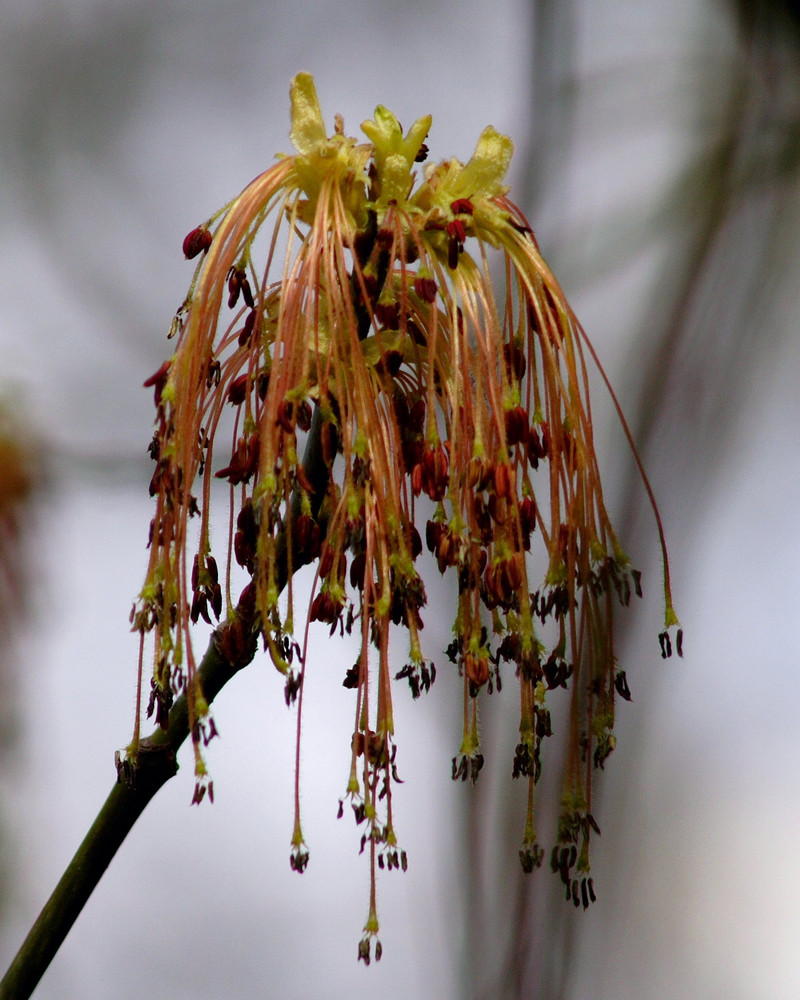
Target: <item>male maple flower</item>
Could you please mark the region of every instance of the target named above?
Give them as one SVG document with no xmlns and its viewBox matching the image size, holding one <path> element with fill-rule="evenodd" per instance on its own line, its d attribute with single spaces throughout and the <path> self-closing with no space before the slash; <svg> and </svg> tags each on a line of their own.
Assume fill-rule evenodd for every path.
<svg viewBox="0 0 800 1000">
<path fill-rule="evenodd" d="M 380 956 L 374 869 L 407 865 L 394 831 L 392 800 L 396 748 L 392 704 L 395 682 L 405 680 L 415 698 L 433 683 L 437 671 L 421 643 L 426 594 L 418 560 L 425 548 L 458 586 L 449 656 L 463 684 L 463 730 L 452 777 L 476 780 L 482 764 L 478 727 L 478 693 L 501 686 L 501 674 L 510 669 L 520 696 L 519 738 L 512 775 L 528 779 L 528 810 L 520 858 L 528 872 L 544 857 L 534 830 L 534 787 L 541 771 L 540 744 L 551 730 L 547 693 L 559 687 L 571 690 L 567 762 L 561 819 L 550 861 L 576 905 L 595 898 L 589 868 L 592 773 L 612 752 L 615 698 L 629 698 L 626 676 L 615 663 L 612 611 L 640 587 L 606 515 L 594 446 L 584 351 L 595 355 L 540 252 L 529 224 L 507 195 L 504 179 L 513 153 L 510 139 L 487 127 L 470 161 L 426 164 L 429 115 L 405 131 L 382 105 L 362 127 L 367 143 L 346 136 L 341 118 L 328 136 L 311 76 L 300 73 L 291 86 L 293 155 L 283 157 L 183 242 L 186 258 L 200 258 L 191 289 L 174 322 L 175 354 L 151 379 L 157 410 L 151 490 L 156 500 L 146 581 L 133 615 L 134 629 L 154 640 L 154 670 L 149 710 L 165 726 L 174 695 L 187 691 L 196 762 L 196 801 L 212 790 L 201 751 L 214 726 L 197 679 L 190 627 L 197 619 L 239 621 L 239 631 L 225 630 L 224 656 L 250 658 L 253 633 L 261 636 L 285 682 L 287 702 L 302 701 L 306 643 L 296 643 L 292 572 L 316 561 L 315 583 L 299 634 L 313 620 L 360 636 L 360 656 L 343 680 L 354 696 L 354 725 L 346 740 L 351 765 L 344 793 L 363 827 L 372 873 L 370 908 L 358 957 Z M 212 556 L 209 529 L 215 477 L 229 483 L 230 531 L 221 564 Z M 390 663 L 389 638 L 392 625 L 406 629 L 409 648 L 405 664 Z M 301 871 L 308 860 L 296 805 L 291 865 Z M 232 559 L 252 580 L 237 604 L 231 592 Z M 676 626 L 665 559 L 666 626 Z M 532 580 L 534 547 L 543 553 L 537 580 Z M 226 449 L 217 432 L 233 424 L 232 439 Z M 300 461 L 297 443 L 307 433 L 307 460 Z M 135 760 L 139 729 L 128 756 Z"/>
</svg>

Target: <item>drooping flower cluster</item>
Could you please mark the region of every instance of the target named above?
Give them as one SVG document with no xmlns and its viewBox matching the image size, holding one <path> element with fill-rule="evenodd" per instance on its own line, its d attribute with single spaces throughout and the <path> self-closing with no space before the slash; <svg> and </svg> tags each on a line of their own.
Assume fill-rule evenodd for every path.
<svg viewBox="0 0 800 1000">
<path fill-rule="evenodd" d="M 594 897 L 589 870 L 592 771 L 613 751 L 614 699 L 630 695 L 613 651 L 613 609 L 639 591 L 639 579 L 620 547 L 606 513 L 594 448 L 584 352 L 592 350 L 541 255 L 530 227 L 503 186 L 513 144 L 489 126 L 469 162 L 426 163 L 429 116 L 405 132 L 385 107 L 362 125 L 367 143 L 346 136 L 341 119 L 327 135 L 311 76 L 300 74 L 291 87 L 293 155 L 282 157 L 212 219 L 186 236 L 184 254 L 199 261 L 191 290 L 174 320 L 175 354 L 150 380 L 157 406 L 152 493 L 156 499 L 147 578 L 133 616 L 134 629 L 152 637 L 155 658 L 149 711 L 164 725 L 175 693 L 187 690 L 196 758 L 196 801 L 211 791 L 201 750 L 213 727 L 196 675 L 190 626 L 234 615 L 230 564 L 235 560 L 252 579 L 240 602 L 286 680 L 287 702 L 302 696 L 305 648 L 296 642 L 292 571 L 315 561 L 314 594 L 299 624 L 315 621 L 361 636 L 360 656 L 343 681 L 355 694 L 346 797 L 363 827 L 373 873 L 370 912 L 358 955 L 369 962 L 377 926 L 374 868 L 406 867 L 392 822 L 392 782 L 396 779 L 392 687 L 406 680 L 414 697 L 431 687 L 437 671 L 420 638 L 427 597 L 419 566 L 425 548 L 457 586 L 452 641 L 447 651 L 464 685 L 463 734 L 452 767 L 454 779 L 476 779 L 482 763 L 477 722 L 479 691 L 501 686 L 501 672 L 510 669 L 520 693 L 520 724 L 512 775 L 528 781 L 528 815 L 520 857 L 527 872 L 544 857 L 534 831 L 534 787 L 541 771 L 541 741 L 551 732 L 548 691 L 570 689 L 569 747 L 558 841 L 549 859 L 576 905 Z M 229 483 L 230 525 L 227 549 L 218 564 L 210 549 L 209 522 L 215 478 Z M 390 663 L 389 636 L 392 625 L 406 629 L 410 649 L 405 664 Z M 301 871 L 308 859 L 297 811 L 291 865 Z M 676 624 L 664 564 L 668 627 Z M 543 553 L 536 578 L 532 579 L 535 546 Z M 227 447 L 217 430 L 233 427 Z"/>
</svg>

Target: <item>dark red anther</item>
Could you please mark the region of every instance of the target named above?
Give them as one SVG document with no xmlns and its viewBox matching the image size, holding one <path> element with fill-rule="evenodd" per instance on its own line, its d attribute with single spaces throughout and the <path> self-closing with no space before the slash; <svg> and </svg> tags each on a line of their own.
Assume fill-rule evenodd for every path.
<svg viewBox="0 0 800 1000">
<path fill-rule="evenodd" d="M 506 499 L 510 497 L 512 492 L 512 475 L 510 465 L 506 462 L 498 462 L 493 469 L 494 492 L 497 499 Z"/>
<path fill-rule="evenodd" d="M 237 618 L 245 627 L 249 627 L 253 622 L 256 610 L 256 605 L 257 589 L 254 583 L 250 582 L 241 591 L 236 609 Z"/>
<path fill-rule="evenodd" d="M 160 403 L 162 394 L 168 378 L 171 361 L 167 359 L 158 370 L 143 383 L 143 387 L 154 387 L 154 403 L 158 407 Z"/>
<path fill-rule="evenodd" d="M 451 204 L 450 208 L 454 215 L 464 214 L 468 215 L 472 215 L 474 210 L 473 203 L 467 198 L 462 198 L 454 200 Z"/>
<path fill-rule="evenodd" d="M 429 149 L 426 143 L 422 143 L 419 148 L 415 156 L 415 162 L 424 162 L 428 155 Z"/>
<path fill-rule="evenodd" d="M 460 219 L 455 219 L 447 224 L 446 231 L 450 237 L 456 240 L 462 247 L 466 237 L 466 230 L 464 222 Z"/>
<path fill-rule="evenodd" d="M 356 590 L 361 591 L 364 586 L 366 567 L 366 553 L 360 552 L 352 559 L 351 563 L 349 576 L 351 586 Z"/>
<path fill-rule="evenodd" d="M 533 497 L 526 497 L 519 503 L 519 512 L 520 528 L 522 533 L 524 546 L 528 550 L 530 547 L 530 534 L 535 530 L 536 524 L 536 506 Z"/>
<path fill-rule="evenodd" d="M 184 239 L 182 247 L 184 255 L 186 259 L 193 259 L 201 253 L 206 252 L 212 243 L 212 234 L 203 225 L 192 230 Z"/>
<path fill-rule="evenodd" d="M 467 652 L 463 658 L 463 666 L 468 679 L 477 687 L 481 687 L 488 681 L 489 675 L 489 662 L 486 654 L 478 655 Z"/>
<path fill-rule="evenodd" d="M 208 625 L 212 623 L 208 611 L 208 600 L 205 591 L 195 591 L 193 597 L 190 613 L 191 622 L 196 623 L 201 616 Z"/>
<path fill-rule="evenodd" d="M 243 271 L 240 280 L 240 285 L 242 297 L 245 304 L 248 308 L 252 310 L 255 304 L 253 295 L 249 283 L 249 281 Z"/>
<path fill-rule="evenodd" d="M 547 422 L 542 422 L 541 427 L 541 443 L 545 458 L 551 454 L 552 447 L 550 431 Z"/>
<path fill-rule="evenodd" d="M 319 565 L 319 575 L 320 579 L 332 578 L 343 584 L 345 578 L 347 566 L 346 554 L 342 551 L 337 553 L 333 547 L 326 540 L 321 545 Z M 331 576 L 334 570 L 336 571 L 334 577 Z"/>
<path fill-rule="evenodd" d="M 473 490 L 481 492 L 487 488 L 492 478 L 492 467 L 485 459 L 475 456 L 468 462 L 466 473 L 466 481 L 468 486 Z"/>
<path fill-rule="evenodd" d="M 426 543 L 430 552 L 434 553 L 437 551 L 440 539 L 444 531 L 445 527 L 444 523 L 440 521 L 429 520 L 426 525 Z"/>
<path fill-rule="evenodd" d="M 150 496 L 154 496 L 163 492 L 167 496 L 171 498 L 173 493 L 172 468 L 168 460 L 160 460 L 158 463 L 151 479 L 149 490 Z"/>
<path fill-rule="evenodd" d="M 458 561 L 462 546 L 461 538 L 453 533 L 449 528 L 442 526 L 443 529 L 439 538 L 435 554 L 440 573 L 444 573 L 446 568 L 454 566 Z"/>
<path fill-rule="evenodd" d="M 343 608 L 342 602 L 334 597 L 326 590 L 317 594 L 311 605 L 309 613 L 309 620 L 313 621 L 316 620 L 324 622 L 333 626 L 337 623 L 341 615 Z"/>
<path fill-rule="evenodd" d="M 521 567 L 517 556 L 510 556 L 492 563 L 486 570 L 484 577 L 484 583 L 486 591 L 486 603 L 489 608 L 499 605 L 506 609 L 512 607 L 516 602 L 522 579 Z"/>
<path fill-rule="evenodd" d="M 238 337 L 238 343 L 240 347 L 246 347 L 251 341 L 256 326 L 257 312 L 252 308 L 245 318 L 243 328 Z"/>
<path fill-rule="evenodd" d="M 525 374 L 527 365 L 526 358 L 524 352 L 514 344 L 509 342 L 503 345 L 503 353 L 507 371 L 510 378 L 515 378 L 517 382 L 521 382 Z"/>
<path fill-rule="evenodd" d="M 413 466 L 411 473 L 411 482 L 412 492 L 414 496 L 419 496 L 422 490 L 423 472 L 421 461 Z M 155 495 L 151 484 L 150 496 Z"/>
<path fill-rule="evenodd" d="M 616 674 L 614 681 L 614 685 L 617 692 L 625 701 L 632 701 L 631 693 L 628 685 L 625 671 L 619 670 Z"/>
<path fill-rule="evenodd" d="M 222 607 L 222 594 L 220 585 L 216 582 L 210 589 L 210 598 L 212 610 L 217 620 L 220 618 Z"/>
<path fill-rule="evenodd" d="M 234 535 L 234 553 L 237 563 L 241 566 L 251 571 L 254 565 L 256 553 L 256 541 L 255 528 L 254 526 L 252 535 L 241 529 L 236 531 Z"/>
<path fill-rule="evenodd" d="M 206 387 L 209 389 L 218 385 L 221 377 L 221 365 L 219 359 L 213 359 L 208 361 L 208 366 L 206 376 Z"/>
<path fill-rule="evenodd" d="M 502 603 L 502 597 L 498 590 L 496 565 L 490 565 L 485 569 L 484 580 L 484 603 L 490 611 Z"/>
<path fill-rule="evenodd" d="M 505 412 L 505 423 L 506 441 L 507 445 L 526 444 L 528 437 L 529 429 L 527 413 L 521 406 L 517 406 L 510 409 Z"/>
<path fill-rule="evenodd" d="M 419 298 L 427 302 L 431 303 L 435 300 L 437 292 L 437 285 L 433 278 L 418 276 L 414 282 L 414 289 Z"/>
<path fill-rule="evenodd" d="M 294 404 L 286 399 L 278 409 L 277 422 L 287 434 L 291 434 L 294 430 Z"/>
<path fill-rule="evenodd" d="M 455 219 L 447 224 L 446 229 L 449 238 L 448 247 L 448 266 L 453 271 L 458 265 L 459 255 L 464 251 L 464 241 L 466 237 L 466 229 L 464 223 L 461 219 Z"/>
<path fill-rule="evenodd" d="M 245 438 L 239 438 L 236 448 L 233 454 L 229 465 L 215 474 L 215 478 L 227 478 L 231 485 L 235 485 L 248 482 L 258 467 L 259 450 L 260 446 L 258 433 Z"/>
<path fill-rule="evenodd" d="M 315 520 L 312 524 L 306 549 L 304 550 L 303 555 L 308 562 L 311 562 L 319 556 L 322 537 L 320 526 Z"/>
<path fill-rule="evenodd" d="M 488 512 L 492 520 L 498 525 L 504 525 L 508 522 L 509 506 L 505 498 L 499 497 L 495 492 L 491 492 L 488 498 L 487 505 Z"/>
<path fill-rule="evenodd" d="M 438 502 L 443 498 L 446 492 L 449 480 L 448 465 L 448 456 L 444 446 L 441 443 L 437 445 L 428 445 L 423 455 L 421 466 L 422 470 L 421 477 L 421 486 L 431 499 Z"/>
<path fill-rule="evenodd" d="M 410 524 L 408 527 L 409 542 L 412 560 L 416 560 L 417 556 L 422 552 L 422 542 L 420 534 L 418 530 L 414 524 Z"/>
<path fill-rule="evenodd" d="M 321 547 L 318 570 L 321 579 L 325 579 L 332 569 L 335 556 L 334 548 L 325 540 Z"/>
<path fill-rule="evenodd" d="M 463 248 L 463 243 L 459 242 L 456 237 L 450 236 L 448 244 L 448 266 L 451 270 L 455 270 L 458 265 L 459 255 Z"/>
<path fill-rule="evenodd" d="M 242 281 L 247 279 L 243 270 L 234 266 L 229 269 L 227 277 L 228 281 L 227 285 L 229 294 L 228 303 L 229 308 L 233 308 L 237 303 L 242 287 Z"/>
<path fill-rule="evenodd" d="M 528 460 L 533 468 L 538 468 L 539 461 L 547 456 L 547 451 L 543 443 L 535 426 L 531 425 L 528 435 L 527 442 L 527 454 Z"/>
<path fill-rule="evenodd" d="M 252 628 L 252 615 L 254 611 L 254 592 L 251 599 L 248 595 L 249 584 L 242 592 L 237 610 L 237 616 L 220 626 L 216 633 L 216 641 L 220 652 L 226 662 L 236 669 L 243 667 L 251 662 L 256 650 L 256 643 Z"/>
<path fill-rule="evenodd" d="M 500 562 L 500 576 L 504 590 L 509 596 L 509 601 L 519 591 L 522 581 L 522 575 L 519 558 L 516 556 L 510 556 Z"/>
<path fill-rule="evenodd" d="M 249 391 L 252 387 L 252 383 L 248 373 L 244 373 L 236 378 L 229 386 L 227 396 L 227 401 L 233 405 L 240 405 L 245 399 Z"/>
</svg>

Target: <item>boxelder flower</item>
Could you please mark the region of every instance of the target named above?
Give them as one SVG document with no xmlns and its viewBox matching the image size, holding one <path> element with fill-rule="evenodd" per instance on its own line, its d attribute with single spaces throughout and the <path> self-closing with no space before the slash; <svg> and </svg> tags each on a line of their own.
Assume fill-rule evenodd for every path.
<svg viewBox="0 0 800 1000">
<path fill-rule="evenodd" d="M 426 164 L 429 115 L 405 131 L 382 105 L 362 127 L 367 143 L 346 136 L 341 118 L 328 136 L 311 76 L 300 74 L 291 85 L 293 155 L 281 157 L 217 215 L 187 235 L 183 253 L 199 260 L 189 294 L 174 320 L 175 353 L 150 380 L 157 407 L 151 490 L 156 500 L 146 581 L 133 615 L 134 629 L 153 638 L 155 664 L 149 709 L 164 726 L 175 694 L 186 689 L 195 750 L 198 801 L 212 791 L 201 750 L 213 731 L 192 651 L 191 623 L 235 618 L 230 566 L 234 559 L 252 578 L 239 604 L 285 678 L 287 703 L 298 697 L 298 740 L 306 645 L 296 643 L 292 571 L 316 560 L 315 587 L 300 630 L 314 621 L 361 636 L 360 655 L 343 679 L 355 700 L 346 795 L 362 828 L 372 872 L 370 909 L 358 957 L 380 957 L 374 869 L 407 866 L 393 825 L 392 788 L 397 778 L 392 682 L 406 680 L 415 698 L 432 685 L 437 672 L 420 643 L 427 595 L 417 563 L 425 547 L 457 585 L 452 641 L 447 651 L 463 687 L 463 733 L 452 767 L 453 779 L 476 779 L 482 764 L 478 728 L 478 692 L 498 688 L 509 667 L 520 695 L 520 725 L 512 774 L 528 782 L 528 813 L 520 857 L 527 872 L 544 858 L 534 831 L 534 787 L 541 771 L 540 746 L 551 730 L 548 692 L 569 689 L 568 749 L 561 819 L 550 862 L 576 906 L 595 898 L 587 855 L 592 831 L 592 773 L 612 752 L 615 697 L 630 698 L 626 676 L 615 663 L 613 606 L 640 588 L 606 514 L 594 447 L 584 352 L 594 353 L 538 249 L 532 230 L 504 186 L 513 143 L 488 126 L 470 160 Z M 221 564 L 211 554 L 209 520 L 216 477 L 229 483 L 230 530 Z M 390 626 L 406 629 L 410 651 L 404 666 L 389 662 Z M 301 872 L 308 860 L 297 806 L 290 863 Z M 666 625 L 676 627 L 665 560 Z M 230 641 L 225 655 L 248 657 L 247 643 Z M 543 552 L 537 583 L 531 580 L 534 546 Z M 307 432 L 307 461 L 298 457 L 298 439 Z M 233 425 L 227 448 L 217 432 Z"/>
</svg>

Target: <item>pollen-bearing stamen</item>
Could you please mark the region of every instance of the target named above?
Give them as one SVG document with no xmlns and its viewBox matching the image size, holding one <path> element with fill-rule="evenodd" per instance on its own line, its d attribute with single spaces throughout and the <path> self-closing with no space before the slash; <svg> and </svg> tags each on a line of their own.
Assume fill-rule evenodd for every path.
<svg viewBox="0 0 800 1000">
<path fill-rule="evenodd" d="M 370 906 L 358 958 L 380 957 L 375 889 L 376 870 L 407 867 L 393 824 L 392 791 L 397 779 L 392 682 L 407 681 L 414 699 L 429 689 L 438 672 L 421 642 L 427 595 L 417 558 L 428 549 L 439 571 L 457 583 L 452 642 L 446 651 L 462 681 L 464 726 L 452 778 L 477 780 L 483 762 L 478 729 L 478 695 L 503 686 L 503 668 L 516 672 L 520 699 L 519 737 L 512 776 L 528 778 L 528 808 L 520 860 L 526 872 L 540 866 L 545 853 L 536 840 L 534 788 L 542 769 L 542 743 L 552 732 L 547 696 L 560 688 L 570 693 L 563 813 L 550 862 L 576 906 L 595 898 L 588 857 L 590 833 L 600 833 L 591 811 L 592 773 L 612 752 L 615 697 L 631 698 L 625 673 L 615 663 L 613 609 L 641 590 L 606 513 L 595 452 L 584 351 L 595 354 L 541 255 L 530 227 L 503 185 L 512 154 L 511 140 L 488 127 L 469 161 L 426 162 L 430 116 L 404 131 L 382 105 L 362 127 L 367 143 L 347 136 L 340 118 L 328 136 L 310 75 L 300 74 L 291 88 L 293 155 L 282 157 L 215 216 L 185 237 L 184 255 L 199 260 L 191 288 L 173 323 L 175 354 L 146 384 L 154 389 L 157 412 L 151 490 L 156 499 L 147 577 L 132 619 L 134 629 L 152 638 L 154 668 L 149 712 L 164 726 L 175 694 L 186 690 L 195 751 L 196 801 L 213 792 L 201 750 L 213 728 L 196 674 L 191 624 L 218 620 L 222 654 L 244 659 L 258 634 L 285 680 L 286 703 L 298 702 L 298 741 L 303 687 L 314 680 L 306 652 L 309 623 L 361 636 L 360 656 L 343 679 L 355 697 L 346 788 L 372 868 Z M 211 552 L 210 513 L 223 483 L 229 506 L 228 549 L 218 563 Z M 297 622 L 291 574 L 306 563 L 317 563 L 314 587 L 306 611 Z M 400 670 L 390 664 L 389 637 L 392 625 L 407 630 L 410 654 Z M 310 859 L 301 829 L 298 790 L 291 855 L 292 867 L 302 872 Z M 238 608 L 231 582 L 234 562 L 251 578 Z M 665 557 L 667 628 L 675 626 Z M 661 634 L 662 652 L 672 650 L 668 633 Z M 298 457 L 303 436 L 310 459 Z"/>
</svg>

